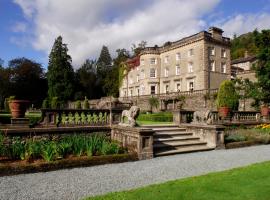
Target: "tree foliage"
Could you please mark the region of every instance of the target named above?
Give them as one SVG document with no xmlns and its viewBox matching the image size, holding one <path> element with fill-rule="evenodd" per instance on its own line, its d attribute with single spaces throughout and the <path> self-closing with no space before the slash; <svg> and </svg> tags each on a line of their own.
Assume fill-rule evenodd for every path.
<svg viewBox="0 0 270 200">
<path fill-rule="evenodd" d="M 66 100 L 71 99 L 74 91 L 74 72 L 71 64 L 72 60 L 70 55 L 68 55 L 68 49 L 66 44 L 63 44 L 61 35 L 55 41 L 50 54 L 49 57 L 48 71 L 47 75 L 48 81 L 48 94 L 50 98 L 57 97 L 61 100 Z"/>
<path fill-rule="evenodd" d="M 238 110 L 239 100 L 239 96 L 236 91 L 235 86 L 233 82 L 234 81 L 226 80 L 222 82 L 219 89 L 217 99 L 217 106 L 220 107 L 228 107 L 233 110 Z"/>
<path fill-rule="evenodd" d="M 258 62 L 254 68 L 255 68 L 256 76 L 258 80 L 258 84 L 261 92 L 261 101 L 265 103 L 270 103 L 270 53 L 270 30 L 262 30 L 261 34 L 257 32 L 256 35 L 255 39 L 256 45 L 259 50 L 257 56 Z"/>
</svg>

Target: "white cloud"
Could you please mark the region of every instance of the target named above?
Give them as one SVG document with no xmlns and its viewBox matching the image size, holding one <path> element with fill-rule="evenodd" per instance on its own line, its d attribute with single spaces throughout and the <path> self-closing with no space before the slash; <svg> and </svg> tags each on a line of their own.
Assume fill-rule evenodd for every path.
<svg viewBox="0 0 270 200">
<path fill-rule="evenodd" d="M 14 32 L 16 33 L 23 32 L 21 33 L 26 32 L 27 28 L 27 24 L 22 22 L 16 22 L 15 25 L 10 29 Z"/>
<path fill-rule="evenodd" d="M 245 33 L 250 32 L 256 29 L 260 30 L 265 29 L 269 29 L 270 27 L 270 14 L 266 13 L 258 13 L 256 14 L 239 14 L 235 16 L 229 17 L 226 21 L 219 23 L 219 25 L 225 32 L 225 34 L 231 37 L 235 34 L 239 35 Z"/>
<path fill-rule="evenodd" d="M 130 48 L 132 43 L 137 43 L 142 40 L 146 40 L 149 45 L 161 44 L 169 40 L 176 40 L 188 35 L 193 34 L 205 28 L 206 23 L 201 19 L 204 15 L 212 11 L 214 7 L 218 4 L 220 0 L 118 0 L 47 0 L 14 0 L 22 9 L 28 20 L 32 20 L 34 24 L 34 32 L 33 45 L 35 49 L 49 53 L 53 44 L 54 40 L 58 35 L 62 35 L 65 43 L 67 43 L 75 65 L 77 66 L 87 58 L 91 57 L 93 58 L 97 57 L 103 44 L 108 46 L 112 54 L 118 48 Z"/>
</svg>

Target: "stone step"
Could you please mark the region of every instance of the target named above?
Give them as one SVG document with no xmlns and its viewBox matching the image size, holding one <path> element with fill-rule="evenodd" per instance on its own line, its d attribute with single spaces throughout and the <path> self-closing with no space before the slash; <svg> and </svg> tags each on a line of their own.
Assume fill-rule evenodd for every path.
<svg viewBox="0 0 270 200">
<path fill-rule="evenodd" d="M 142 125 L 141 127 L 145 128 L 149 128 L 153 129 L 158 128 L 156 129 L 161 128 L 177 128 L 180 126 L 173 124 L 163 124 L 159 125 Z"/>
<path fill-rule="evenodd" d="M 180 136 L 191 136 L 194 134 L 191 132 L 155 132 L 154 134 L 154 138 L 164 137 L 168 137 L 170 138 Z"/>
<path fill-rule="evenodd" d="M 165 141 L 167 142 L 158 143 L 154 143 L 153 147 L 155 148 L 153 149 L 163 148 L 168 149 L 172 149 L 180 147 L 194 146 L 201 145 L 205 145 L 205 147 L 207 143 L 202 141 Z"/>
<path fill-rule="evenodd" d="M 151 128 L 156 132 L 167 132 L 182 131 L 186 131 L 186 129 L 184 128 Z"/>
<path fill-rule="evenodd" d="M 205 145 L 200 145 L 202 146 L 190 146 L 178 148 L 169 150 L 169 149 L 165 151 L 166 150 L 158 151 L 154 151 L 154 155 L 157 156 L 173 155 L 174 154 L 187 153 L 201 151 L 207 151 L 212 150 L 215 148 L 210 148 Z"/>
<path fill-rule="evenodd" d="M 154 137 L 154 142 L 160 142 L 175 141 L 185 141 L 194 140 L 192 141 L 196 140 L 200 140 L 200 138 L 199 137 L 189 136 L 181 136 L 183 137 L 179 136 L 176 136 L 172 137 Z"/>
</svg>

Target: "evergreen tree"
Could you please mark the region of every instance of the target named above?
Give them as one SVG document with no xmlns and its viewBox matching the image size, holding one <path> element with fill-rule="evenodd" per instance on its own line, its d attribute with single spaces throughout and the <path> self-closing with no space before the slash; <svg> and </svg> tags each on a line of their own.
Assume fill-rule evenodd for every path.
<svg viewBox="0 0 270 200">
<path fill-rule="evenodd" d="M 49 57 L 48 71 L 47 75 L 48 81 L 48 94 L 50 99 L 54 98 L 52 97 L 58 97 L 60 101 L 61 100 L 67 100 L 71 98 L 73 94 L 74 88 L 74 72 L 71 64 L 72 60 L 70 55 L 68 55 L 68 49 L 66 44 L 63 44 L 61 35 L 55 41 L 50 54 Z"/>
<path fill-rule="evenodd" d="M 270 85 L 270 30 L 264 30 L 260 33 L 256 32 L 256 36 L 255 39 L 256 45 L 259 50 L 258 55 L 257 53 L 258 62 L 255 67 L 256 75 L 256 76 L 258 80 L 258 84 L 261 90 L 261 100 L 265 103 L 270 103 L 270 89 L 269 91 Z"/>
</svg>

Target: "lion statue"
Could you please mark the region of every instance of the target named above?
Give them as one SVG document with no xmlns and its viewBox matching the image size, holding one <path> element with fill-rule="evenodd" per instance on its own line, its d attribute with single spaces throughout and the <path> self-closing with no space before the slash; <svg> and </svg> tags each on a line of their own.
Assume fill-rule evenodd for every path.
<svg viewBox="0 0 270 200">
<path fill-rule="evenodd" d="M 193 115 L 193 119 L 192 123 L 197 124 L 212 124 L 213 122 L 213 115 L 211 111 L 212 110 L 208 110 L 206 111 L 195 111 Z"/>
<path fill-rule="evenodd" d="M 138 117 L 140 110 L 140 108 L 136 106 L 132 106 L 129 110 L 123 110 L 122 112 L 121 119 L 119 124 L 121 125 L 133 127 L 136 126 L 136 118 Z M 124 121 L 125 117 L 127 117 L 127 122 Z"/>
</svg>

